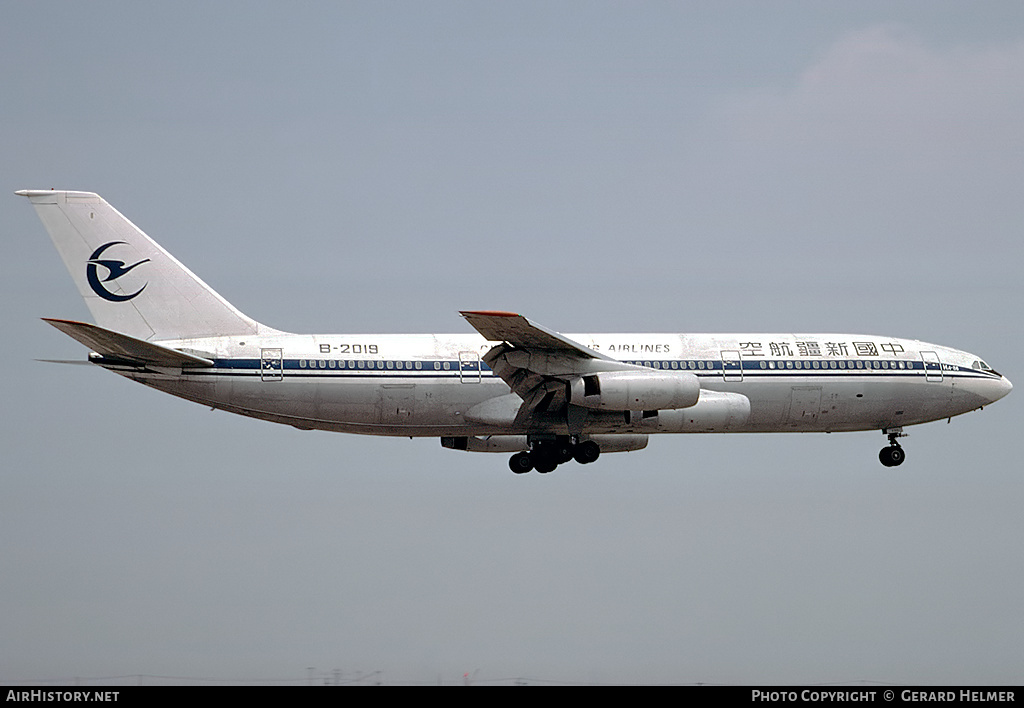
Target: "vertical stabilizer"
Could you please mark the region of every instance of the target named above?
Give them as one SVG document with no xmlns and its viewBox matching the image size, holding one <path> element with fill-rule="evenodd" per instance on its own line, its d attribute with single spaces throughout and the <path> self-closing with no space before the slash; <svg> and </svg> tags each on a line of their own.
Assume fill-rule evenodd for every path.
<svg viewBox="0 0 1024 708">
<path fill-rule="evenodd" d="M 24 190 L 16 193 L 32 202 L 98 325 L 143 340 L 181 339 L 223 335 L 255 334 L 265 327 L 240 312 L 98 195 L 90 192 Z"/>
</svg>

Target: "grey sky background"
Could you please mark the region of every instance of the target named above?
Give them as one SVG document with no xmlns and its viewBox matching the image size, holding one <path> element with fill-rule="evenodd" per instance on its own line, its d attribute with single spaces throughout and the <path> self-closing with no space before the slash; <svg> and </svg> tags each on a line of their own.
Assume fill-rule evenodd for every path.
<svg viewBox="0 0 1024 708">
<path fill-rule="evenodd" d="M 391 683 L 481 681 L 752 683 L 772 682 L 1019 683 L 1024 653 L 1020 394 L 956 420 L 908 429 L 907 463 L 894 471 L 878 464 L 883 435 L 663 436 L 639 453 L 606 455 L 595 465 L 515 477 L 504 456 L 443 451 L 436 440 L 374 439 L 297 430 L 210 411 L 92 368 L 36 362 L 85 357 L 83 348 L 38 319 L 89 317 L 34 211 L 16 188 L 96 190 L 245 313 L 274 327 L 297 332 L 468 332 L 458 309 L 509 309 L 561 331 L 828 331 L 912 337 L 973 351 L 1019 384 L 1024 290 L 1021 283 L 1024 167 L 1024 5 L 1018 2 L 342 3 L 0 3 L 0 231 L 3 247 L 0 313 L 8 370 L 1 378 L 0 681 L 137 676 L 299 681 L 332 670 Z"/>
</svg>

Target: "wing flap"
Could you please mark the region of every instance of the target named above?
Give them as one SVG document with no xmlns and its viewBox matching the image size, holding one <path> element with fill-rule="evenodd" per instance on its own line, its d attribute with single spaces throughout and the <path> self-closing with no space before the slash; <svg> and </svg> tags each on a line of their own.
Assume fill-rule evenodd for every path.
<svg viewBox="0 0 1024 708">
<path fill-rule="evenodd" d="M 161 367 L 209 367 L 214 365 L 212 360 L 132 337 L 88 323 L 59 319 L 43 318 L 44 321 L 103 356 Z"/>
</svg>

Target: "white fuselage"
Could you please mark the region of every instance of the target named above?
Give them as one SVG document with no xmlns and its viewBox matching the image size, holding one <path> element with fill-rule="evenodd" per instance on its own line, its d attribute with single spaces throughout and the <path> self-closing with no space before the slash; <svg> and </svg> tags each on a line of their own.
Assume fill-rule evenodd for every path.
<svg viewBox="0 0 1024 708">
<path fill-rule="evenodd" d="M 565 335 L 513 312 L 468 309 L 460 313 L 475 335 L 295 335 L 272 329 L 240 312 L 96 193 L 79 191 L 19 190 L 31 201 L 95 320 L 95 324 L 47 317 L 45 321 L 90 349 L 92 362 L 159 390 L 212 407 L 300 428 L 379 435 L 440 437 L 443 447 L 465 451 L 515 452 L 508 464 L 514 473 L 549 472 L 569 460 L 588 465 L 603 453 L 643 449 L 650 433 L 883 430 L 890 442 L 878 458 L 887 467 L 903 463 L 902 427 L 970 412 L 1006 395 L 1012 387 L 1007 380 L 970 353 L 912 340 L 842 334 L 625 334 Z"/>
<path fill-rule="evenodd" d="M 634 415 L 591 412 L 583 430 L 587 433 L 729 432 L 821 432 L 890 429 L 954 416 L 982 407 L 1008 393 L 1011 384 L 972 354 L 920 341 L 850 334 L 575 334 L 570 338 L 613 358 L 650 369 L 685 370 L 697 376 L 704 399 L 723 391 L 749 400 L 749 413 L 704 417 L 668 412 Z M 213 359 L 211 368 L 150 370 L 108 365 L 113 370 L 162 391 L 220 409 L 301 428 L 393 436 L 447 436 L 523 434 L 540 430 L 513 427 L 510 423 L 483 422 L 466 412 L 484 402 L 509 393 L 509 387 L 480 360 L 494 345 L 478 335 L 302 335 L 276 334 L 163 341 L 164 345 Z M 565 424 L 551 423 L 545 432 L 565 433 Z"/>
</svg>

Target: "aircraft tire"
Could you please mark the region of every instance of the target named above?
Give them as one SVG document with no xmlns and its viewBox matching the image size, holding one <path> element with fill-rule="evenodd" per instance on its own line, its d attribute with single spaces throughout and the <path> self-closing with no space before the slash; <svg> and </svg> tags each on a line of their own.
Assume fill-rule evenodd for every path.
<svg viewBox="0 0 1024 708">
<path fill-rule="evenodd" d="M 532 451 L 528 453 L 534 468 L 540 473 L 545 474 L 551 472 L 562 462 L 565 455 L 565 448 L 571 448 L 568 442 L 564 445 L 546 442 L 535 445 Z M 568 458 L 571 459 L 571 450 Z"/>
<path fill-rule="evenodd" d="M 574 456 L 575 446 L 570 443 L 558 443 L 554 450 L 556 463 L 561 464 L 572 460 Z"/>
<path fill-rule="evenodd" d="M 549 473 L 555 470 L 558 463 L 551 459 L 538 460 L 534 465 L 534 467 L 538 473 L 545 474 Z"/>
<path fill-rule="evenodd" d="M 532 451 L 528 453 L 534 468 L 538 472 L 544 474 L 552 472 L 559 465 L 559 450 L 552 445 L 544 443 L 536 445 Z"/>
<path fill-rule="evenodd" d="M 905 458 L 905 453 L 900 446 L 893 445 L 882 449 L 879 454 L 879 459 L 882 464 L 887 467 L 893 467 L 898 466 L 904 462 Z"/>
<path fill-rule="evenodd" d="M 575 446 L 574 453 L 574 459 L 581 464 L 588 464 L 597 460 L 600 454 L 600 448 L 594 441 L 585 441 Z"/>
<path fill-rule="evenodd" d="M 512 471 L 517 474 L 522 474 L 530 472 L 534 468 L 534 464 L 530 457 L 529 453 L 525 452 L 521 452 L 512 456 L 509 461 L 509 466 Z"/>
</svg>

